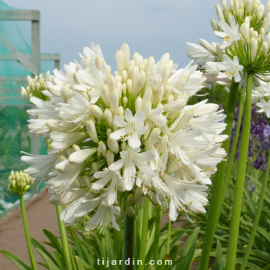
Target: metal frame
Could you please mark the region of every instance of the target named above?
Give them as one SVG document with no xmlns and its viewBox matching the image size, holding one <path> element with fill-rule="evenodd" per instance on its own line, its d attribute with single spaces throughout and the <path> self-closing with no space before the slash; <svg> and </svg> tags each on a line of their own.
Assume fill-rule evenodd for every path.
<svg viewBox="0 0 270 270">
<path fill-rule="evenodd" d="M 0 16 L 1 20 L 26 21 L 31 21 L 31 34 L 31 45 L 32 49 L 31 54 L 23 54 L 18 51 L 7 39 L 0 34 L 0 42 L 9 50 L 11 54 L 7 55 L 0 54 L 0 60 L 17 61 L 30 71 L 34 76 L 39 75 L 40 71 L 40 61 L 54 61 L 55 68 L 60 69 L 60 54 L 52 54 L 40 55 L 40 11 L 36 10 L 0 10 Z M 34 136 L 36 135 L 31 133 L 31 154 L 39 154 L 40 144 L 40 140 Z M 11 80 L 14 81 L 24 82 L 28 79 L 26 77 L 18 76 L 13 76 Z M 6 82 L 9 78 L 4 76 L 0 76 L 0 82 Z M 0 110 L 7 106 L 8 105 L 3 105 Z M 7 91 L 7 89 L 2 89 L 2 91 Z"/>
<path fill-rule="evenodd" d="M 7 61 L 17 61 L 21 64 L 31 72 L 33 76 L 39 75 L 40 71 L 40 61 L 54 61 L 55 68 L 60 69 L 60 54 L 50 54 L 40 55 L 40 11 L 36 10 L 0 10 L 0 16 L 1 20 L 32 21 L 32 31 L 31 43 L 32 50 L 31 54 L 23 54 L 18 51 L 9 41 L 0 34 L 0 42 L 9 50 L 11 54 L 7 55 L 0 54 L 0 61 L 6 60 Z M 17 76 L 13 76 L 11 80 L 24 82 L 27 80 L 26 77 Z M 0 81 L 4 81 L 8 80 L 8 77 L 0 76 Z"/>
</svg>

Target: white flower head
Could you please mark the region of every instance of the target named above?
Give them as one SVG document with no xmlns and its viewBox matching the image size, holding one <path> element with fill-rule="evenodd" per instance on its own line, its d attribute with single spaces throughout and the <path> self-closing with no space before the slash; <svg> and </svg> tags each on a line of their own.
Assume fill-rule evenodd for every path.
<svg viewBox="0 0 270 270">
<path fill-rule="evenodd" d="M 205 100 L 196 104 L 188 105 L 189 99 L 204 87 L 205 77 L 192 60 L 185 68 L 177 69 L 178 65 L 170 57 L 170 53 L 165 53 L 158 62 L 152 56 L 146 59 L 136 52 L 131 61 L 129 47 L 125 43 L 116 53 L 117 71 L 113 73 L 107 64 L 98 45 L 91 44 L 90 48 L 84 47 L 80 63 L 76 62 L 65 65 L 65 73 L 57 70 L 47 79 L 47 89 L 42 92 L 47 98 L 43 100 L 32 96 L 31 101 L 37 107 L 28 111 L 32 118 L 28 121 L 30 131 L 48 138 L 48 156 L 25 156 L 21 158 L 32 166 L 26 170 L 33 176 L 47 181 L 52 203 L 68 205 L 62 212 L 61 217 L 66 224 L 71 224 L 87 214 L 91 215 L 91 220 L 86 226 L 86 230 L 107 227 L 110 222 L 117 231 L 120 227 L 115 220 L 118 215 L 134 214 L 135 203 L 142 203 L 147 196 L 154 197 L 158 204 L 170 209 L 170 218 L 175 221 L 180 211 L 187 211 L 205 212 L 204 206 L 207 202 L 205 190 L 207 184 L 211 184 L 210 176 L 216 171 L 216 167 L 226 154 L 221 148 L 221 142 L 228 138 L 222 134 L 226 125 L 221 122 L 225 116 L 222 111 L 218 111 L 218 105 L 209 103 Z M 189 56 L 200 64 L 215 60 L 218 48 L 217 44 L 209 44 L 203 40 L 204 47 L 189 44 Z M 237 59 L 231 60 L 224 57 L 224 62 L 213 65 L 218 72 L 223 72 L 228 77 L 233 77 L 237 80 L 242 69 Z M 119 202 L 123 200 L 124 192 L 141 195 L 135 200 L 120 206 Z"/>
</svg>

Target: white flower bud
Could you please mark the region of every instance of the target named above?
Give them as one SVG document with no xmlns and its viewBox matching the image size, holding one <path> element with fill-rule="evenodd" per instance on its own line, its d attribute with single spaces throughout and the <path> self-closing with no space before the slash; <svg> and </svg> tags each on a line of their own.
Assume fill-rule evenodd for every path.
<svg viewBox="0 0 270 270">
<path fill-rule="evenodd" d="M 112 132 L 111 129 L 107 129 L 107 137 L 109 137 Z"/>
<path fill-rule="evenodd" d="M 267 33 L 270 26 L 270 12 L 264 20 L 263 23 L 263 27 Z"/>
<path fill-rule="evenodd" d="M 163 100 L 164 93 L 164 89 L 163 84 L 158 90 L 154 92 L 154 95 L 153 104 L 157 104 L 162 102 L 161 101 Z"/>
<path fill-rule="evenodd" d="M 244 23 L 241 25 L 241 29 L 244 39 L 247 45 L 248 44 L 249 44 L 250 41 L 249 36 L 249 27 L 248 23 L 244 22 L 246 23 Z"/>
<path fill-rule="evenodd" d="M 132 91 L 132 81 L 133 80 L 129 79 L 127 81 L 127 88 L 130 95 Z"/>
<path fill-rule="evenodd" d="M 69 86 L 65 83 L 63 83 L 62 87 L 61 91 L 62 89 L 62 94 L 64 99 L 67 104 L 68 102 L 68 101 L 73 95 L 73 91 L 70 90 Z"/>
<path fill-rule="evenodd" d="M 82 79 L 80 77 L 78 73 L 79 72 L 75 72 L 73 75 L 74 81 L 77 83 L 75 84 L 84 85 L 84 83 Z M 53 78 L 53 82 L 54 80 L 56 78 Z"/>
<path fill-rule="evenodd" d="M 253 33 L 253 37 L 256 39 L 258 39 L 258 35 L 259 36 L 257 31 L 254 31 Z"/>
<path fill-rule="evenodd" d="M 215 6 L 218 18 L 219 18 L 219 21 L 224 21 L 224 16 L 222 11 L 219 5 L 220 4 L 216 4 Z"/>
<path fill-rule="evenodd" d="M 249 12 L 252 10 L 253 4 L 253 0 L 247 0 L 246 3 L 246 11 Z"/>
<path fill-rule="evenodd" d="M 251 39 L 251 62 L 253 63 L 256 59 L 258 47 L 258 43 L 257 38 L 256 40 L 253 36 Z"/>
<path fill-rule="evenodd" d="M 27 101 L 29 98 L 27 92 L 24 87 L 21 87 L 21 94 L 25 102 L 27 102 Z"/>
<path fill-rule="evenodd" d="M 73 150 L 76 151 L 80 151 L 81 150 L 79 146 L 75 144 L 73 144 L 72 147 Z"/>
<path fill-rule="evenodd" d="M 106 78 L 106 84 L 107 84 L 110 91 L 111 93 L 116 87 L 116 85 L 114 77 L 112 75 L 108 75 Z"/>
<path fill-rule="evenodd" d="M 205 40 L 204 39 L 200 39 L 199 41 L 201 45 L 202 46 L 211 53 L 215 55 L 217 55 L 217 53 L 215 49 L 214 49 L 212 45 Z"/>
<path fill-rule="evenodd" d="M 127 97 L 123 97 L 123 100 L 122 100 L 124 108 L 126 108 L 127 107 L 128 99 Z"/>
<path fill-rule="evenodd" d="M 147 87 L 147 88 L 144 93 L 142 102 L 144 106 L 144 103 L 145 105 L 147 101 L 151 101 L 153 96 L 153 91 L 151 87 Z"/>
<path fill-rule="evenodd" d="M 263 47 L 262 45 L 264 56 L 267 57 L 268 55 L 269 48 L 267 42 L 263 42 Z"/>
<path fill-rule="evenodd" d="M 144 136 L 145 141 L 148 137 L 151 131 L 153 125 L 152 122 L 148 121 L 147 121 L 145 125 L 146 129 Z"/>
<path fill-rule="evenodd" d="M 100 171 L 99 170 L 98 166 L 96 162 L 92 162 L 91 166 L 93 171 L 94 172 Z"/>
<path fill-rule="evenodd" d="M 161 139 L 160 142 L 159 149 L 159 153 L 162 154 L 165 150 L 167 146 L 168 140 L 168 135 L 166 134 L 164 134 Z"/>
<path fill-rule="evenodd" d="M 106 120 L 110 127 L 111 126 L 113 125 L 113 117 L 111 112 L 110 109 L 106 108 L 108 109 L 105 109 L 104 114 L 104 116 Z"/>
<path fill-rule="evenodd" d="M 169 163 L 166 170 L 166 173 L 170 175 L 174 173 L 178 170 L 180 169 L 179 161 L 177 160 L 176 159 L 173 163 Z"/>
<path fill-rule="evenodd" d="M 107 144 L 110 150 L 111 149 L 114 153 L 118 153 L 119 151 L 119 146 L 116 140 L 111 139 L 113 138 L 108 138 L 107 143 Z"/>
<path fill-rule="evenodd" d="M 99 106 L 95 105 L 92 105 L 90 109 L 90 112 L 91 114 L 99 119 L 103 118 L 104 114 L 103 116 L 103 112 L 102 110 Z"/>
<path fill-rule="evenodd" d="M 68 161 L 73 164 L 80 164 L 82 163 L 88 158 L 95 153 L 96 153 L 97 149 L 98 148 L 87 148 L 89 149 L 85 149 L 77 151 L 76 151 L 70 155 Z"/>
<path fill-rule="evenodd" d="M 101 58 L 100 57 L 96 57 L 95 59 L 95 63 L 96 67 L 99 71 L 101 71 L 103 66 L 103 62 Z"/>
<path fill-rule="evenodd" d="M 28 85 L 31 85 L 33 82 L 32 78 L 28 75 L 27 78 Z"/>
<path fill-rule="evenodd" d="M 116 59 L 117 67 L 120 75 L 121 73 L 122 75 L 122 72 L 124 68 L 124 58 L 122 50 L 118 50 L 116 53 Z"/>
<path fill-rule="evenodd" d="M 214 19 L 211 19 L 210 23 L 211 21 L 211 24 L 213 31 L 218 31 L 218 28 L 216 23 Z"/>
<path fill-rule="evenodd" d="M 270 48 L 270 33 L 268 33 L 267 36 L 266 41 L 269 48 Z"/>
<path fill-rule="evenodd" d="M 107 65 L 106 68 L 106 73 L 107 77 L 109 75 L 111 75 L 111 69 L 110 65 Z"/>
<path fill-rule="evenodd" d="M 95 122 L 94 121 L 89 119 L 89 120 L 86 121 L 86 128 L 88 132 L 88 133 L 92 140 L 96 143 L 98 143 L 98 139 L 96 130 L 95 126 Z"/>
<path fill-rule="evenodd" d="M 189 110 L 185 112 L 182 116 L 174 129 L 174 132 L 177 132 L 185 127 L 189 122 L 194 115 L 194 110 Z"/>
<path fill-rule="evenodd" d="M 123 53 L 123 66 L 126 71 L 127 69 L 129 64 L 130 58 L 130 51 L 129 46 L 125 43 L 124 43 L 121 48 L 121 49 Z"/>
<path fill-rule="evenodd" d="M 265 33 L 266 33 L 264 28 L 261 28 L 260 33 L 260 35 L 259 35 L 261 39 L 264 39 Z"/>
<path fill-rule="evenodd" d="M 227 4 L 226 0 L 221 0 L 222 5 L 224 9 L 227 9 Z"/>
<path fill-rule="evenodd" d="M 98 149 L 99 147 L 99 150 L 105 158 L 106 156 L 106 146 L 101 140 L 99 143 Z"/>
<path fill-rule="evenodd" d="M 136 99 L 135 104 L 135 110 L 136 112 L 140 112 L 142 109 L 142 99 L 139 95 Z"/>
<path fill-rule="evenodd" d="M 107 107 L 109 107 L 110 103 L 110 92 L 108 86 L 106 84 L 102 84 L 104 85 L 101 85 L 101 98 Z"/>
<path fill-rule="evenodd" d="M 121 144 L 121 150 L 124 151 L 126 150 L 126 145 L 127 145 L 125 141 L 124 140 Z"/>
<path fill-rule="evenodd" d="M 123 70 L 122 75 L 122 80 L 125 84 L 127 82 L 128 76 L 128 75 L 126 70 Z"/>
<path fill-rule="evenodd" d="M 117 114 L 120 118 L 124 119 L 124 110 L 122 106 L 120 106 L 119 105 Z"/>
<path fill-rule="evenodd" d="M 148 78 L 152 69 L 155 64 L 155 61 L 153 56 L 150 56 L 148 59 L 144 69 L 146 76 L 146 78 Z"/>
<path fill-rule="evenodd" d="M 145 148 L 147 151 L 152 149 L 152 148 L 157 142 L 160 135 L 161 130 L 158 128 L 154 128 L 151 133 L 146 143 L 145 144 Z"/>
<path fill-rule="evenodd" d="M 132 93 L 132 97 L 134 97 L 138 95 L 142 89 L 146 81 L 146 77 L 142 75 L 140 75 L 136 80 L 133 86 Z"/>
<path fill-rule="evenodd" d="M 126 83 L 123 83 L 122 86 L 122 92 L 125 97 L 126 95 L 127 86 Z"/>
<path fill-rule="evenodd" d="M 132 70 L 132 78 L 131 76 L 133 83 L 137 80 L 137 79 L 139 76 L 139 67 L 136 65 L 135 65 Z"/>
<path fill-rule="evenodd" d="M 115 90 L 111 92 L 110 95 L 110 102 L 111 110 L 112 114 L 117 115 L 119 104 L 119 99 L 117 91 L 115 91 Z"/>
<path fill-rule="evenodd" d="M 108 166 L 110 166 L 114 161 L 114 155 L 111 150 L 108 150 L 106 156 Z"/>
</svg>

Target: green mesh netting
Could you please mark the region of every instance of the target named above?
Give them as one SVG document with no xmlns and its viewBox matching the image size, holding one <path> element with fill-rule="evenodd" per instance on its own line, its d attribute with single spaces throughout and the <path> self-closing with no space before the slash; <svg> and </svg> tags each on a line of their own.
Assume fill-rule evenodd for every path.
<svg viewBox="0 0 270 270">
<path fill-rule="evenodd" d="M 20 93 L 22 86 L 27 87 L 26 75 L 32 76 L 30 71 L 25 68 L 22 64 L 17 61 L 10 61 L 12 54 L 4 45 L 1 41 L 1 38 L 6 40 L 21 53 L 31 55 L 31 21 L 19 21 L 1 20 L 1 10 L 19 10 L 9 6 L 0 0 L 0 215 L 6 212 L 7 202 L 13 202 L 19 198 L 11 196 L 9 193 L 4 194 L 8 180 L 8 176 L 11 170 L 19 170 L 24 169 L 27 165 L 21 162 L 20 157 L 20 151 L 37 154 L 45 154 L 46 150 L 44 141 L 40 138 L 36 138 L 29 133 L 27 126 L 27 121 L 30 117 L 25 111 L 30 108 L 23 100 Z M 49 69 L 51 73 L 55 66 L 53 61 L 40 62 L 40 67 L 41 73 L 46 73 Z M 35 186 L 32 192 L 36 192 Z"/>
</svg>

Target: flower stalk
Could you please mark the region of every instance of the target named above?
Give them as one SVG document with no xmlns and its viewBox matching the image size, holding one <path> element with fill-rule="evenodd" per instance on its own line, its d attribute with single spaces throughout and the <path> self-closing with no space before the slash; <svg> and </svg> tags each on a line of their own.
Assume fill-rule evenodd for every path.
<svg viewBox="0 0 270 270">
<path fill-rule="evenodd" d="M 22 215 L 24 229 L 25 235 L 26 240 L 29 254 L 30 259 L 32 267 L 33 270 L 37 270 L 36 264 L 33 252 L 33 248 L 32 247 L 30 234 L 28 222 L 26 212 L 24 200 L 23 195 L 20 195 L 19 198 L 20 198 L 20 202 Z"/>
<path fill-rule="evenodd" d="M 213 238 L 219 217 L 220 214 L 219 209 L 220 199 L 220 195 L 222 191 L 223 178 L 226 168 L 226 162 L 221 162 L 216 169 L 218 169 L 213 182 L 213 187 L 212 196 L 210 204 L 206 229 L 200 264 L 200 270 L 204 270 L 208 269 L 208 265 L 211 249 Z M 224 133 L 230 137 L 232 129 L 234 114 L 235 109 L 236 105 L 239 83 L 236 83 L 233 78 L 231 85 L 227 107 L 227 117 L 225 121 L 227 125 Z M 223 144 L 225 151 L 228 152 L 230 140 L 228 138 Z"/>
<path fill-rule="evenodd" d="M 246 163 L 248 152 L 250 132 L 251 113 L 252 93 L 253 78 L 253 74 L 249 73 L 247 77 L 247 81 L 246 98 L 244 112 L 243 128 L 242 133 L 239 158 L 237 166 L 237 172 L 234 193 L 235 194 L 233 203 L 231 225 L 230 234 L 229 238 L 227 262 L 226 268 L 227 270 L 234 269 L 235 265 L 237 246 L 240 219 L 242 202 L 243 192 L 245 180 L 246 172 Z"/>
<path fill-rule="evenodd" d="M 61 211 L 62 211 L 61 206 L 62 205 L 56 205 L 56 210 L 58 222 L 61 239 L 62 244 L 63 254 L 65 265 L 67 270 L 72 270 L 71 265 L 71 263 L 69 255 L 69 245 L 65 228 L 63 222 L 60 217 Z"/>
<path fill-rule="evenodd" d="M 250 238 L 245 254 L 243 263 L 241 267 L 241 270 L 243 270 L 247 267 L 246 266 L 249 256 L 250 252 L 253 245 L 254 240 L 256 233 L 259 221 L 261 215 L 262 205 L 263 207 L 264 198 L 267 186 L 269 176 L 270 160 L 270 151 L 269 151 L 267 163 L 267 167 L 265 172 L 263 184 L 261 192 L 259 201 L 258 208 L 256 212 L 257 213 L 254 221 L 254 225 L 253 225 Z"/>
<path fill-rule="evenodd" d="M 239 110 L 239 114 L 238 115 L 236 131 L 234 136 L 233 143 L 230 153 L 230 155 L 227 166 L 225 177 L 222 189 L 221 197 L 219 205 L 219 210 L 218 214 L 220 217 L 220 215 L 222 208 L 223 202 L 224 202 L 228 186 L 231 175 L 233 164 L 235 159 L 235 155 L 238 141 L 240 129 L 242 121 L 243 112 L 244 108 L 245 95 L 245 91 L 242 91 L 241 94 Z"/>
<path fill-rule="evenodd" d="M 131 217 L 127 214 L 125 215 L 124 232 L 124 261 L 129 260 L 130 262 L 134 259 L 135 255 L 135 215 L 131 216 Z M 124 264 L 124 270 L 135 270 L 135 267 L 132 262 L 128 265 Z"/>
<path fill-rule="evenodd" d="M 155 226 L 155 230 L 154 241 L 156 244 L 154 247 L 153 256 L 153 260 L 156 261 L 158 260 L 159 246 L 160 227 L 161 211 L 161 206 L 158 206 L 156 210 L 156 215 Z"/>
<path fill-rule="evenodd" d="M 138 259 L 142 261 L 142 263 L 143 264 L 139 265 L 138 270 L 144 270 L 145 265 L 146 245 L 148 233 L 148 229 L 149 213 L 149 209 L 151 209 L 151 203 L 149 199 L 147 197 L 144 202 L 145 202 L 145 206 L 143 210 L 143 220 L 141 236 L 141 246 Z"/>
</svg>

